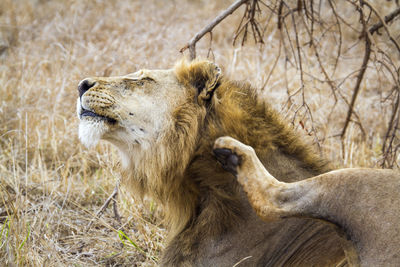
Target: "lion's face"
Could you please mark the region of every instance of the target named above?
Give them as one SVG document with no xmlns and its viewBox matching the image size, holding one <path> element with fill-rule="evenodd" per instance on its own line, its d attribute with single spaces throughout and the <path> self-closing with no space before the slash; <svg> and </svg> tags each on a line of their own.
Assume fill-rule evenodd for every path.
<svg viewBox="0 0 400 267">
<path fill-rule="evenodd" d="M 77 112 L 80 120 L 79 131 L 79 139 L 87 146 L 93 146 L 101 139 L 107 140 L 118 146 L 127 146 L 131 147 L 138 146 L 145 148 L 154 141 L 161 137 L 163 132 L 170 127 L 172 113 L 180 102 L 186 98 L 186 92 L 183 86 L 178 82 L 173 70 L 142 70 L 125 76 L 102 78 L 87 78 L 80 82 L 79 87 L 79 97 L 77 103 Z"/>
<path fill-rule="evenodd" d="M 82 143 L 88 147 L 96 145 L 100 139 L 108 140 L 126 154 L 136 154 L 147 150 L 152 147 L 158 146 L 169 139 L 168 134 L 177 131 L 181 124 L 191 120 L 187 120 L 189 110 L 193 117 L 198 116 L 197 109 L 205 109 L 202 100 L 208 97 L 218 81 L 220 74 L 220 69 L 210 62 L 203 61 L 188 65 L 183 62 L 174 69 L 162 70 L 141 70 L 125 76 L 87 78 L 81 81 L 78 87 L 79 95 L 77 102 L 77 112 L 80 120 L 79 129 L 79 137 Z"/>
</svg>

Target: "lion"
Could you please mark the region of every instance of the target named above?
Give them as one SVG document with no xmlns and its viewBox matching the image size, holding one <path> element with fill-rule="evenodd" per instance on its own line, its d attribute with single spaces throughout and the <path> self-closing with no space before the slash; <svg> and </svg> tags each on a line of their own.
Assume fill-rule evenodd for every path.
<svg viewBox="0 0 400 267">
<path fill-rule="evenodd" d="M 214 152 L 224 168 L 234 174 L 246 192 L 252 206 L 260 217 L 265 221 L 274 221 L 287 218 L 296 217 L 312 218 L 325 221 L 337 227 L 350 241 L 343 244 L 349 263 L 353 266 L 398 266 L 400 262 L 400 173 L 392 170 L 372 169 L 342 169 L 333 171 L 300 181 L 288 183 L 279 181 L 268 172 L 258 158 L 254 149 L 230 137 L 221 137 L 216 140 L 214 147 Z"/>
<path fill-rule="evenodd" d="M 262 163 L 275 177 L 285 182 L 292 182 L 315 176 L 331 169 L 329 163 L 318 156 L 281 117 L 274 109 L 257 95 L 257 91 L 247 83 L 232 81 L 222 75 L 221 68 L 209 61 L 199 60 L 188 62 L 182 59 L 172 69 L 160 70 L 142 70 L 124 76 L 85 78 L 78 86 L 77 112 L 80 120 L 79 137 L 82 143 L 88 147 L 96 145 L 100 139 L 108 141 L 117 147 L 121 155 L 122 179 L 121 183 L 137 197 L 149 196 L 162 205 L 169 234 L 166 246 L 158 263 L 162 266 L 232 266 L 236 264 L 243 266 L 277 266 L 286 265 L 309 266 L 345 265 L 346 261 L 339 234 L 327 224 L 306 218 L 291 218 L 275 222 L 265 222 L 257 216 L 238 182 L 216 161 L 212 151 L 215 139 L 228 135 L 254 147 Z"/>
</svg>

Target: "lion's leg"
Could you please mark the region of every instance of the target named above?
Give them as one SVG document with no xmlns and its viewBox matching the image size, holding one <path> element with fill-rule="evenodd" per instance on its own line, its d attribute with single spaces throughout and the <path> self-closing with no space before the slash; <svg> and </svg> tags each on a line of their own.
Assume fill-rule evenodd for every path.
<svg viewBox="0 0 400 267">
<path fill-rule="evenodd" d="M 269 221 L 291 216 L 317 218 L 320 219 L 330 216 L 326 209 L 321 209 L 321 205 L 329 204 L 330 198 L 327 194 L 325 179 L 321 176 L 316 177 L 292 183 L 288 183 L 280 182 L 268 172 L 258 158 L 253 148 L 242 143 L 230 137 L 222 137 L 217 139 L 214 145 L 214 153 L 225 169 L 233 173 L 237 178 L 247 195 L 250 203 L 260 217 L 265 221 Z"/>
<path fill-rule="evenodd" d="M 222 137 L 216 140 L 214 147 L 214 153 L 225 169 L 235 175 L 246 193 L 251 204 L 257 213 L 263 220 L 268 221 L 274 220 L 291 215 L 296 215 L 296 209 L 301 210 L 305 210 L 292 204 L 299 199 L 300 192 L 295 191 L 291 184 L 284 183 L 279 181 L 268 172 L 258 158 L 253 148 L 242 143 L 230 137 Z"/>
</svg>

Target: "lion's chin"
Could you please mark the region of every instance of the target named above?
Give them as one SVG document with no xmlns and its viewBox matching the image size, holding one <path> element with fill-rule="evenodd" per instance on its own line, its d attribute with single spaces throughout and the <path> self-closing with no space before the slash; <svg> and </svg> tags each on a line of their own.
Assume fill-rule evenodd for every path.
<svg viewBox="0 0 400 267">
<path fill-rule="evenodd" d="M 105 122 L 104 121 L 83 119 L 80 121 L 79 128 L 79 138 L 82 143 L 88 148 L 90 148 L 96 146 L 97 144 L 103 136 L 108 130 L 108 128 Z"/>
</svg>

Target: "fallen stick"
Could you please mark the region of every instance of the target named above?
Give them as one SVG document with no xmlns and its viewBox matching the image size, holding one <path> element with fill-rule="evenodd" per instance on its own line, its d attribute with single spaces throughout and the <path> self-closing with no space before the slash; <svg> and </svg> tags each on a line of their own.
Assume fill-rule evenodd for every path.
<svg viewBox="0 0 400 267">
<path fill-rule="evenodd" d="M 116 202 L 116 197 L 118 194 L 118 190 L 119 184 L 118 181 L 112 193 L 107 199 L 100 209 L 97 212 L 95 217 L 98 218 L 100 218 L 107 208 L 109 204 L 112 200 L 114 201 L 113 204 L 114 215 L 118 222 L 121 222 L 121 219 L 117 209 Z M 87 232 L 91 227 L 93 223 L 94 220 L 92 219 L 90 223 L 88 225 L 86 229 Z"/>
</svg>

